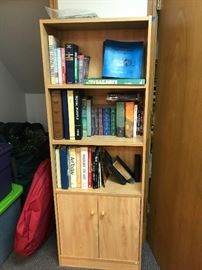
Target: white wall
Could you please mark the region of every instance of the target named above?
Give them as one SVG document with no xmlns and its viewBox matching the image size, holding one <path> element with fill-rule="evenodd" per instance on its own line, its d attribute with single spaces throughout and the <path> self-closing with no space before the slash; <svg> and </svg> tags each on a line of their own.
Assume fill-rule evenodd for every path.
<svg viewBox="0 0 202 270">
<path fill-rule="evenodd" d="M 0 121 L 3 122 L 11 122 L 16 121 L 21 122 L 26 121 L 26 113 L 25 100 L 25 96 L 15 80 L 6 68 L 2 61 L 0 59 Z"/>
<path fill-rule="evenodd" d="M 25 93 L 26 107 L 27 121 L 31 123 L 41 123 L 47 131 L 47 121 L 46 112 L 45 99 L 45 95 L 41 93 L 42 94 L 33 94 L 27 93 L 26 95 Z"/>
<path fill-rule="evenodd" d="M 146 16 L 147 14 L 147 8 L 148 0 L 58 0 L 58 9 L 82 9 L 89 10 L 94 12 L 100 17 L 125 17 Z"/>
</svg>

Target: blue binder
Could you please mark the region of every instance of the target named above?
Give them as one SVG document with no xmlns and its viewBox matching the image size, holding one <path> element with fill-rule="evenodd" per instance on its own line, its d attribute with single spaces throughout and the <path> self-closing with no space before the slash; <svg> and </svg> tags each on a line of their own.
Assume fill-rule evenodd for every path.
<svg viewBox="0 0 202 270">
<path fill-rule="evenodd" d="M 103 63 L 102 76 L 108 78 L 142 78 L 143 74 L 142 70 L 143 68 L 143 64 L 144 42 L 126 42 L 111 40 L 105 40 L 103 44 Z"/>
</svg>

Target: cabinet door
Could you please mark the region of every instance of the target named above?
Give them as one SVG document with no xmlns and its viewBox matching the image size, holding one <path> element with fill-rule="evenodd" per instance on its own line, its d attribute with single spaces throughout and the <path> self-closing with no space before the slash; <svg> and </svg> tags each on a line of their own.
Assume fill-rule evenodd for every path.
<svg viewBox="0 0 202 270">
<path fill-rule="evenodd" d="M 100 258 L 107 259 L 115 259 L 133 261 L 139 261 L 139 240 L 140 206 L 140 198 L 113 197 L 100 196 L 98 201 L 99 213 L 99 252 Z"/>
<path fill-rule="evenodd" d="M 59 230 L 59 234 L 60 252 L 62 256 L 74 257 L 93 258 L 98 258 L 98 228 L 97 205 L 97 197 L 93 196 L 78 194 L 58 194 L 57 197 L 58 208 Z"/>
</svg>

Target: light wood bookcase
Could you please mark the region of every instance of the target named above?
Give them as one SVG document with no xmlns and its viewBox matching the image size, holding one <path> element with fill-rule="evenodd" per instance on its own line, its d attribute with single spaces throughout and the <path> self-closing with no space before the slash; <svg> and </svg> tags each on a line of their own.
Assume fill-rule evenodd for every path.
<svg viewBox="0 0 202 270">
<path fill-rule="evenodd" d="M 113 269 L 136 270 L 141 269 L 141 253 L 145 219 L 145 209 L 147 197 L 148 173 L 148 156 L 150 144 L 150 121 L 153 83 L 155 35 L 153 28 L 152 16 L 147 17 L 103 19 L 99 18 L 85 19 L 66 19 L 40 20 L 42 52 L 46 102 L 48 121 L 54 197 L 57 234 L 59 265 L 64 266 L 83 267 L 101 269 Z M 53 140 L 51 101 L 51 92 L 55 89 L 78 89 L 88 95 L 93 96 L 93 104 L 102 105 L 106 103 L 106 94 L 110 91 L 144 91 L 144 135 L 130 139 L 111 136 L 93 136 L 74 141 L 70 140 Z M 144 41 L 146 46 L 145 66 L 146 84 L 141 86 L 100 85 L 88 85 L 74 84 L 54 85 L 50 84 L 48 41 L 48 34 L 53 34 L 62 42 L 76 43 L 84 54 L 91 56 L 89 77 L 101 77 L 102 61 L 102 48 L 104 39 L 112 39 L 126 41 Z M 129 184 L 123 186 L 107 180 L 106 187 L 94 190 L 71 189 L 65 190 L 57 189 L 53 151 L 54 145 L 76 145 L 80 146 L 89 145 L 93 146 L 97 145 L 104 146 L 114 156 L 118 154 L 128 165 L 132 170 L 134 165 L 134 156 L 137 152 L 142 154 L 142 172 L 141 183 Z"/>
</svg>

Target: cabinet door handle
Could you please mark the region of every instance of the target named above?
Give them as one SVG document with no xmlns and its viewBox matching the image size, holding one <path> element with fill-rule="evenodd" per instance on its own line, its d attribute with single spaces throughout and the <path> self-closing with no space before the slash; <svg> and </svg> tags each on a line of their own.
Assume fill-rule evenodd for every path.
<svg viewBox="0 0 202 270">
<path fill-rule="evenodd" d="M 95 213 L 94 210 L 91 210 L 90 215 L 93 216 L 94 216 Z"/>
<path fill-rule="evenodd" d="M 105 216 L 105 212 L 103 211 L 101 211 L 101 217 L 104 217 Z"/>
</svg>

